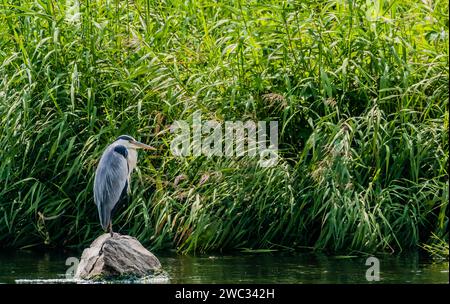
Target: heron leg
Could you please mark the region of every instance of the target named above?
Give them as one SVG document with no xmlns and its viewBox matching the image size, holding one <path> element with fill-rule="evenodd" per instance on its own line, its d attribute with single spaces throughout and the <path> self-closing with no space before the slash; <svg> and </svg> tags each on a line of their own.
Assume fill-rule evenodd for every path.
<svg viewBox="0 0 450 304">
<path fill-rule="evenodd" d="M 112 222 L 110 222 L 109 225 L 109 231 L 111 235 L 111 237 L 113 237 Z"/>
</svg>

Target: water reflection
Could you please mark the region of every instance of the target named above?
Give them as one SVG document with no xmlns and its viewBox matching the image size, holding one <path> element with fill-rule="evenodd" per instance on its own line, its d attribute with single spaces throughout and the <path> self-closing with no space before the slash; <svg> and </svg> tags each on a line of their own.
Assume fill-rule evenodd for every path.
<svg viewBox="0 0 450 304">
<path fill-rule="evenodd" d="M 214 256 L 180 257 L 160 256 L 163 265 L 170 275 L 173 283 L 331 283 L 368 283 L 365 276 L 368 266 L 365 265 L 366 257 L 332 257 L 324 255 L 302 254 L 269 254 L 241 254 L 237 256 Z M 437 263 L 422 257 L 416 252 L 399 256 L 382 255 L 378 256 L 380 260 L 380 269 L 381 283 L 448 283 L 448 262 Z"/>
<path fill-rule="evenodd" d="M 328 256 L 321 254 L 287 254 L 283 253 L 261 254 L 240 253 L 229 255 L 180 256 L 173 253 L 156 253 L 171 279 L 171 283 L 292 283 L 296 284 L 337 283 L 369 283 L 365 277 L 366 271 L 369 266 L 365 265 L 366 257 L 344 256 Z M 64 279 L 67 268 L 65 264 L 66 259 L 72 256 L 79 257 L 80 253 L 66 252 L 1 251 L 0 256 L 0 283 L 13 283 L 18 279 Z M 433 261 L 420 255 L 417 251 L 400 255 L 376 255 L 380 262 L 380 283 L 449 283 L 448 261 L 440 262 Z"/>
</svg>

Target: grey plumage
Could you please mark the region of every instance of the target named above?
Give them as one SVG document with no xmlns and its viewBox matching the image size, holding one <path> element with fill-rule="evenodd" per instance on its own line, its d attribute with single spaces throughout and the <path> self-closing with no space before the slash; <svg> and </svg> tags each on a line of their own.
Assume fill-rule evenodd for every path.
<svg viewBox="0 0 450 304">
<path fill-rule="evenodd" d="M 109 230 L 112 236 L 112 215 L 113 211 L 119 202 L 128 191 L 129 193 L 131 174 L 137 163 L 137 153 L 136 149 L 141 148 L 151 150 L 155 150 L 155 148 L 139 142 L 130 136 L 122 135 L 117 140 L 107 147 L 102 155 L 95 173 L 94 184 L 94 200 L 97 207 L 101 226 L 105 230 Z"/>
<path fill-rule="evenodd" d="M 112 144 L 105 151 L 100 160 L 96 173 L 94 181 L 94 199 L 98 209 L 101 226 L 106 231 L 110 222 L 110 218 L 112 211 L 118 202 L 127 183 L 128 177 L 130 174 L 128 167 L 127 161 L 124 156 L 113 150 L 116 145 Z"/>
</svg>

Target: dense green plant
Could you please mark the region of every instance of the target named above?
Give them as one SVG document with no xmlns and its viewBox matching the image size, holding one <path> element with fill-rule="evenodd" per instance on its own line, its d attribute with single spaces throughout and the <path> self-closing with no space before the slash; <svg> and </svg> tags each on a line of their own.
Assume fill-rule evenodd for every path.
<svg viewBox="0 0 450 304">
<path fill-rule="evenodd" d="M 431 238 L 430 243 L 428 244 L 423 245 L 423 249 L 424 249 L 434 258 L 432 259 L 441 260 L 448 259 L 449 257 L 449 251 L 448 240 L 440 239 L 437 235 L 433 234 Z"/>
<path fill-rule="evenodd" d="M 448 1 L 329 0 L 325 1 L 160 1 L 55 1 L 51 0 L 23 1 L 1 0 L 0 5 L 0 214 L 0 245 L 10 247 L 55 246 L 77 247 L 86 245 L 101 233 L 92 196 L 93 176 L 97 162 L 105 146 L 120 134 L 128 134 L 158 147 L 158 153 L 141 153 L 138 172 L 133 178 L 131 199 L 115 220 L 115 229 L 135 236 L 153 249 L 174 248 L 184 252 L 244 248 L 313 248 L 334 251 L 397 251 L 428 242 L 433 232 L 448 241 Z M 256 159 L 246 157 L 224 158 L 188 157 L 180 160 L 170 153 L 170 124 L 179 119 L 191 120 L 195 110 L 202 110 L 205 119 L 226 120 L 275 120 L 279 122 L 280 162 L 273 168 L 260 168 Z"/>
</svg>

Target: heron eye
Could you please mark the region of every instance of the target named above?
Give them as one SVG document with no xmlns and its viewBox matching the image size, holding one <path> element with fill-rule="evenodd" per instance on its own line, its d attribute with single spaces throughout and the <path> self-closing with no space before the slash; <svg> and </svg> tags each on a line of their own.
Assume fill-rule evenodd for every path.
<svg viewBox="0 0 450 304">
<path fill-rule="evenodd" d="M 120 154 L 125 158 L 127 158 L 128 154 L 128 152 L 125 146 L 121 145 L 119 145 L 114 148 L 114 151 Z"/>
</svg>

